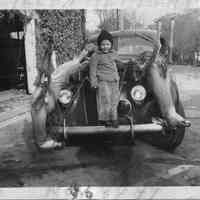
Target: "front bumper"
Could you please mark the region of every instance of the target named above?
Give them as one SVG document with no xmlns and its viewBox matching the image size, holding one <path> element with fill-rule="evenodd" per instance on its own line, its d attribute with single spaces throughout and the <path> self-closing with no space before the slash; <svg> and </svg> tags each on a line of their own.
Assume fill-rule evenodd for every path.
<svg viewBox="0 0 200 200">
<path fill-rule="evenodd" d="M 61 137 L 66 142 L 67 146 L 81 145 L 88 144 L 100 143 L 105 142 L 117 144 L 126 144 L 130 142 L 131 143 L 134 141 L 135 135 L 141 133 L 162 132 L 164 127 L 160 125 L 155 123 L 150 123 L 148 124 L 124 125 L 121 125 L 117 128 L 108 127 L 100 126 L 70 126 L 72 127 L 58 126 L 52 127 L 54 132 L 58 133 Z"/>
</svg>

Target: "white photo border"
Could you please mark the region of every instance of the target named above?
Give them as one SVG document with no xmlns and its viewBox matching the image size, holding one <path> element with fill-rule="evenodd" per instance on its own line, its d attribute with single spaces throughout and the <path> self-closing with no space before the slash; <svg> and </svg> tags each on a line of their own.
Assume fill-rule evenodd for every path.
<svg viewBox="0 0 200 200">
<path fill-rule="evenodd" d="M 185 199 L 190 200 L 195 200 L 200 199 L 200 187 L 198 186 L 192 187 L 188 186 L 182 187 L 87 187 L 83 186 L 78 188 L 78 192 L 74 193 L 73 187 L 33 187 L 11 188 L 0 188 L 0 200 L 14 200 L 12 199 L 19 200 L 30 199 L 39 200 L 66 199 L 77 199 L 75 200 L 82 199 L 82 200 L 89 199 L 100 199 L 119 200 L 123 199 L 130 200 L 150 200 L 148 199 L 157 200 L 181 200 Z"/>
<path fill-rule="evenodd" d="M 42 200 L 49 199 L 117 199 L 144 199 L 142 200 L 151 199 L 164 199 L 168 200 L 191 199 L 200 199 L 200 186 L 193 187 L 189 186 L 179 187 L 180 186 L 176 187 L 79 187 L 79 191 L 74 197 L 74 193 L 72 193 L 73 187 L 34 187 L 0 188 L 0 199 L 14 199 L 18 200 L 27 199 L 44 199 Z M 131 9 L 137 8 L 142 6 L 147 7 L 166 7 L 171 0 L 133 0 L 112 0 L 0 0 L 0 10 L 7 9 L 64 9 L 113 9 L 117 8 L 124 9 L 128 8 Z M 191 0 L 193 3 L 194 7 L 200 7 L 200 0 Z M 179 0 L 180 6 L 184 6 L 184 2 L 189 0 Z"/>
</svg>

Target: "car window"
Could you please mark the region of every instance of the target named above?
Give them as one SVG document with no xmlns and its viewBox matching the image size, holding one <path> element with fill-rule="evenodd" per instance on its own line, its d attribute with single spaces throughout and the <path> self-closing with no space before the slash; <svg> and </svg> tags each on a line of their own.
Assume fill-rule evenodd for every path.
<svg viewBox="0 0 200 200">
<path fill-rule="evenodd" d="M 118 54 L 122 54 L 121 55 L 125 54 L 136 55 L 136 56 L 141 54 L 145 52 L 153 52 L 153 47 L 151 43 L 150 42 L 138 37 L 120 37 L 122 38 L 118 38 Z"/>
</svg>

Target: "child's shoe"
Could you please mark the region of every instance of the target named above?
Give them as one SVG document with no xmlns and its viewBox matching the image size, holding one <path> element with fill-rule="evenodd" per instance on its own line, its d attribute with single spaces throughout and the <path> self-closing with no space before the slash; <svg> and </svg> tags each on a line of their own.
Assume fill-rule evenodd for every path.
<svg viewBox="0 0 200 200">
<path fill-rule="evenodd" d="M 119 126 L 118 120 L 113 120 L 112 123 L 112 127 L 116 128 L 120 127 Z"/>
<path fill-rule="evenodd" d="M 105 121 L 103 121 L 99 120 L 98 122 L 98 126 L 105 126 Z"/>
<path fill-rule="evenodd" d="M 108 127 L 112 127 L 112 122 L 110 121 L 105 121 L 105 126 Z"/>
</svg>

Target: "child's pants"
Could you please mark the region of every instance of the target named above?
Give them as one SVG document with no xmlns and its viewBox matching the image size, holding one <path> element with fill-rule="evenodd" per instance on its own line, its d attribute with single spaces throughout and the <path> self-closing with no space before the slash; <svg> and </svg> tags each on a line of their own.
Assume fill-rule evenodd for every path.
<svg viewBox="0 0 200 200">
<path fill-rule="evenodd" d="M 98 81 L 97 100 L 97 106 L 98 116 L 98 120 L 103 121 L 113 120 L 117 120 L 118 117 L 117 112 L 117 108 L 119 100 L 119 82 L 117 81 Z"/>
</svg>

